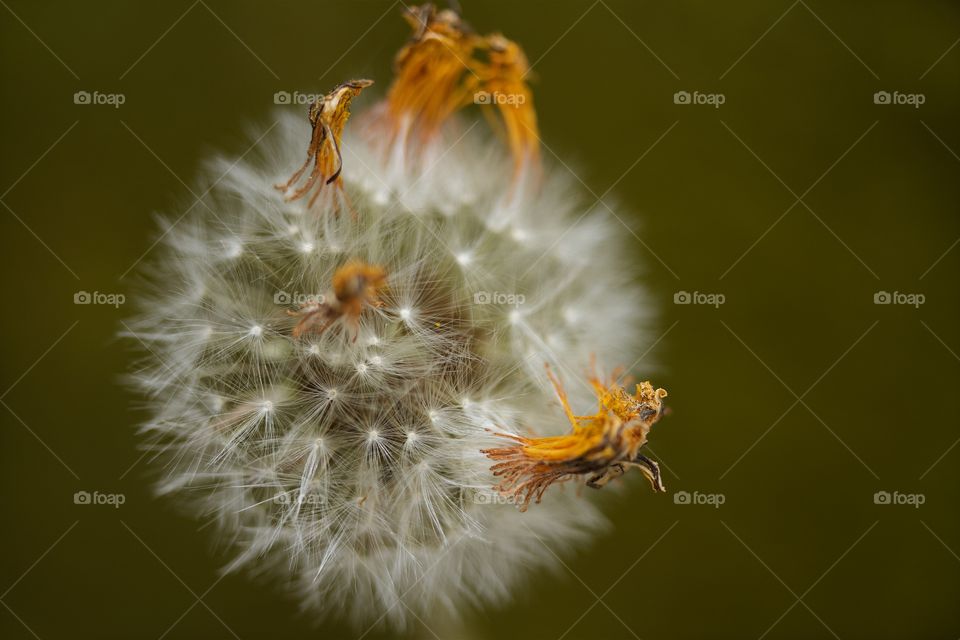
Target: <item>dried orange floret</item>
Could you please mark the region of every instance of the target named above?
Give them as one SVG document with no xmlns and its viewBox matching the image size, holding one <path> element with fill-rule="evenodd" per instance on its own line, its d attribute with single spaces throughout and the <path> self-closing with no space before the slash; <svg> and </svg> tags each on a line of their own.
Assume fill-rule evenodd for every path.
<svg viewBox="0 0 960 640">
<path fill-rule="evenodd" d="M 665 492 L 658 464 L 640 453 L 650 429 L 662 416 L 667 392 L 661 388 L 656 389 L 648 382 L 637 383 L 635 392 L 631 394 L 618 384 L 615 376 L 606 384 L 593 374 L 589 380 L 597 395 L 599 407 L 596 414 L 589 416 L 576 416 L 570 408 L 567 396 L 559 381 L 548 367 L 547 372 L 567 417 L 573 428 L 571 433 L 561 436 L 530 438 L 506 434 L 498 434 L 515 442 L 512 446 L 482 450 L 484 454 L 496 463 L 490 469 L 502 481 L 493 489 L 514 500 L 520 510 L 525 512 L 531 501 L 540 502 L 545 490 L 554 483 L 585 476 L 587 486 L 599 489 L 612 479 L 624 473 L 626 466 L 636 466 L 642 471 L 656 492 Z"/>
<path fill-rule="evenodd" d="M 395 60 L 395 78 L 387 97 L 387 111 L 390 117 L 391 141 L 405 146 L 408 138 L 414 137 L 421 145 L 434 137 L 453 114 L 471 104 L 497 108 L 503 121 L 507 144 L 514 159 L 514 176 L 519 177 L 531 166 L 539 168 L 539 137 L 532 93 L 526 79 L 530 67 L 521 47 L 500 34 L 478 35 L 453 9 L 438 10 L 431 3 L 405 10 L 404 15 L 415 31 L 411 39 L 400 51 Z"/>
<path fill-rule="evenodd" d="M 386 285 L 387 273 L 383 267 L 358 261 L 351 261 L 337 269 L 333 275 L 331 293 L 325 296 L 322 301 L 309 302 L 296 311 L 288 311 L 289 315 L 301 318 L 292 330 L 293 337 L 298 338 L 306 332 L 321 334 L 335 322 L 342 318 L 346 321 L 355 340 L 358 333 L 360 316 L 365 306 L 380 306 L 379 294 Z"/>
<path fill-rule="evenodd" d="M 494 34 L 484 38 L 484 45 L 487 55 L 487 62 L 476 66 L 476 72 L 480 77 L 482 89 L 480 96 L 484 101 L 497 107 L 502 118 L 506 132 L 506 139 L 515 163 L 515 173 L 519 174 L 527 167 L 539 167 L 539 137 L 536 112 L 534 108 L 532 92 L 526 80 L 529 69 L 528 61 L 521 47 L 500 34 Z"/>
<path fill-rule="evenodd" d="M 454 113 L 472 100 L 478 80 L 471 72 L 470 61 L 480 40 L 452 9 L 438 11 L 432 4 L 405 9 L 404 16 L 414 30 L 412 38 L 398 53 L 395 59 L 395 77 L 387 97 L 388 108 L 394 128 L 394 137 L 406 135 L 411 127 L 416 129 L 415 133 L 421 141 L 428 140 L 437 134 L 442 124 Z"/>
<path fill-rule="evenodd" d="M 297 200 L 316 188 L 307 205 L 312 207 L 322 191 L 322 186 L 333 184 L 338 190 L 342 190 L 342 155 L 340 146 L 344 129 L 350 114 L 350 103 L 363 89 L 373 84 L 372 80 L 361 79 L 342 83 L 324 96 L 316 99 L 311 103 L 308 114 L 312 132 L 305 162 L 286 183 L 276 185 L 277 189 L 284 192 L 286 201 Z M 292 189 L 310 166 L 312 161 L 313 167 L 307 178 L 299 188 Z"/>
</svg>

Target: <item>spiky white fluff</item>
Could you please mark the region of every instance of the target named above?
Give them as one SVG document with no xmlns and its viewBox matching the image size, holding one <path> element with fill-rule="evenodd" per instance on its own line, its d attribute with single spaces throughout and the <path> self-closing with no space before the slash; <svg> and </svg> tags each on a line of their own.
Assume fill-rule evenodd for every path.
<svg viewBox="0 0 960 640">
<path fill-rule="evenodd" d="M 438 604 L 457 612 L 465 604 L 504 601 L 527 570 L 556 562 L 551 552 L 584 540 L 603 521 L 588 497 L 558 486 L 525 514 L 493 496 L 490 462 L 479 450 L 498 443 L 490 429 L 529 435 L 561 434 L 570 430 L 543 372 L 548 362 L 564 377 L 575 410 L 592 413 L 595 398 L 581 381 L 593 353 L 601 364 L 631 364 L 643 337 L 645 303 L 621 241 L 624 230 L 583 198 L 564 171 L 546 174 L 542 190 L 532 196 L 511 182 L 511 161 L 500 148 L 463 125 L 419 154 L 417 162 L 362 138 L 363 122 L 356 120 L 344 141 L 345 187 L 359 216 L 334 215 L 329 197 L 319 210 L 306 210 L 303 200 L 285 204 L 274 186 L 300 164 L 309 134 L 305 121 L 284 117 L 247 160 L 216 160 L 199 192 L 206 194 L 190 215 L 167 227 L 131 332 L 147 348 L 133 378 L 148 398 L 152 417 L 144 428 L 149 444 L 166 462 L 159 488 L 217 523 L 236 555 L 229 568 L 244 566 L 276 576 L 319 613 L 343 612 L 364 625 L 381 619 L 402 627 L 411 610 L 421 617 Z M 308 296 L 326 293 L 335 269 L 351 258 L 385 266 L 389 275 L 384 307 L 365 309 L 356 341 L 338 328 L 293 340 L 288 310 Z"/>
</svg>

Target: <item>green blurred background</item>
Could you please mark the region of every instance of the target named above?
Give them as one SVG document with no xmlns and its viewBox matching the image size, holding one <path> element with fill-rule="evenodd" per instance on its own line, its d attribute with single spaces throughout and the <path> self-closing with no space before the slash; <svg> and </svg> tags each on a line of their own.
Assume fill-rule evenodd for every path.
<svg viewBox="0 0 960 640">
<path fill-rule="evenodd" d="M 960 207 L 960 9 L 956 2 L 637 2 L 617 1 L 493 2 L 464 0 L 465 16 L 481 31 L 501 30 L 523 44 L 536 69 L 535 93 L 549 162 L 571 169 L 595 197 L 604 196 L 636 237 L 636 259 L 647 266 L 644 279 L 662 308 L 655 349 L 636 368 L 669 389 L 673 414 L 654 430 L 652 449 L 665 466 L 669 495 L 652 496 L 637 473 L 626 479 L 628 491 L 589 495 L 605 503 L 614 528 L 546 574 L 536 574 L 509 607 L 468 617 L 462 629 L 427 620 L 438 636 L 445 638 L 954 638 L 960 635 L 960 449 L 958 442 Z M 3 152 L 0 168 L 4 309 L 2 316 L 2 460 L 4 513 L 0 623 L 3 638 L 125 637 L 148 638 L 359 637 L 346 626 L 314 626 L 293 602 L 242 576 L 219 577 L 224 559 L 194 522 L 153 498 L 133 427 L 143 416 L 118 382 L 130 354 L 115 335 L 129 309 L 72 303 L 76 291 L 134 294 L 123 275 L 151 246 L 156 211 L 180 215 L 204 159 L 215 149 L 239 155 L 248 145 L 247 126 L 270 124 L 275 91 L 323 92 L 343 79 L 366 76 L 387 85 L 392 55 L 408 35 L 399 2 L 263 2 L 214 0 L 142 3 L 0 1 Z M 122 508 L 74 504 L 73 494 L 80 490 L 124 493 Z M 123 106 L 74 104 L 76 91 L 124 94 Z M 677 91 L 723 94 L 722 106 L 674 103 Z M 677 292 L 724 295 L 722 306 L 673 304 Z M 924 295 L 921 306 L 873 303 L 880 291 Z M 923 105 L 874 103 L 877 91 L 924 96 Z M 876 504 L 877 491 L 905 500 L 924 504 Z"/>
</svg>

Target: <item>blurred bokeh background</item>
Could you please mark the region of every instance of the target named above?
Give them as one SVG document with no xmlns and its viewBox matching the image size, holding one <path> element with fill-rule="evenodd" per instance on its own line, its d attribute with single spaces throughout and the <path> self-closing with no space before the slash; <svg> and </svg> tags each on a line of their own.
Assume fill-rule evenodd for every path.
<svg viewBox="0 0 960 640">
<path fill-rule="evenodd" d="M 466 18 L 481 31 L 500 30 L 523 44 L 535 69 L 535 93 L 548 161 L 582 181 L 587 202 L 603 197 L 622 220 L 662 312 L 650 352 L 634 369 L 669 389 L 673 414 L 656 427 L 651 448 L 666 469 L 667 496 L 651 495 L 636 472 L 619 489 L 586 496 L 604 502 L 614 527 L 591 545 L 560 557 L 555 574 L 536 574 L 508 608 L 468 616 L 462 628 L 429 619 L 421 637 L 464 638 L 954 638 L 960 635 L 960 408 L 960 306 L 957 293 L 960 262 L 960 7 L 954 2 L 797 2 L 463 1 Z M 123 637 L 148 638 L 360 637 L 360 632 L 330 623 L 316 628 L 290 600 L 240 575 L 219 576 L 224 560 L 200 525 L 150 497 L 149 472 L 135 438 L 136 399 L 118 383 L 130 355 L 115 337 L 127 308 L 73 303 L 77 291 L 132 295 L 129 272 L 152 247 L 155 211 L 179 216 L 201 165 L 213 150 L 239 154 L 248 146 L 247 128 L 270 125 L 276 91 L 315 93 L 353 76 L 376 78 L 381 93 L 389 81 L 392 55 L 408 36 L 399 1 L 268 2 L 209 0 L 143 3 L 1 0 L 0 25 L 3 148 L 0 169 L 3 301 L 0 384 L 4 515 L 0 623 L 3 638 Z M 76 491 L 124 495 L 120 508 L 74 504 Z M 123 104 L 77 104 L 74 95 L 122 95 Z M 392 637 L 375 628 L 363 638 Z"/>
</svg>

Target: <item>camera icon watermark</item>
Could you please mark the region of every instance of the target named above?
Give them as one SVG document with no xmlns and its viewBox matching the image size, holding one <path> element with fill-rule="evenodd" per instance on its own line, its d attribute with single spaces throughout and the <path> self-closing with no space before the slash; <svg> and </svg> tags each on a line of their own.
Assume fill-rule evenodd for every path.
<svg viewBox="0 0 960 640">
<path fill-rule="evenodd" d="M 892 292 L 884 291 L 878 291 L 874 293 L 873 300 L 874 304 L 879 305 L 902 305 L 911 306 L 918 308 L 925 303 L 925 295 L 920 293 L 905 293 L 897 291 Z"/>
<path fill-rule="evenodd" d="M 74 493 L 73 500 L 74 504 L 79 505 L 113 506 L 114 508 L 118 508 L 126 502 L 125 494 L 119 493 L 102 493 L 98 491 L 89 492 L 82 490 Z"/>
<path fill-rule="evenodd" d="M 118 108 L 126 102 L 125 94 L 119 93 L 103 93 L 99 91 L 90 92 L 82 90 L 73 93 L 73 102 L 77 105 L 109 105 Z"/>
<path fill-rule="evenodd" d="M 725 94 L 721 93 L 704 93 L 697 91 L 690 92 L 681 90 L 673 94 L 673 103 L 679 105 L 706 105 L 718 108 L 726 102 Z"/>
<path fill-rule="evenodd" d="M 522 93 L 505 93 L 496 91 L 492 92 L 484 91 L 479 91 L 474 93 L 473 100 L 474 104 L 481 105 L 485 105 L 512 106 L 518 108 L 527 102 L 527 96 Z"/>
<path fill-rule="evenodd" d="M 684 291 L 679 291 L 674 293 L 673 300 L 676 305 L 705 305 L 717 308 L 725 303 L 726 299 L 724 294 L 718 293 L 707 293 L 696 291 L 692 292 Z"/>
<path fill-rule="evenodd" d="M 501 292 L 497 291 L 490 292 L 486 291 L 479 291 L 474 293 L 474 304 L 481 305 L 485 305 L 492 304 L 519 307 L 525 303 L 525 296 L 522 294 Z"/>
<path fill-rule="evenodd" d="M 887 91 L 878 91 L 873 94 L 873 102 L 877 105 L 903 105 L 912 106 L 917 109 L 926 102 L 925 94 L 919 93 L 902 93 L 898 91 L 889 92 Z"/>
<path fill-rule="evenodd" d="M 725 494 L 719 493 L 702 493 L 698 491 L 691 492 L 683 491 L 679 491 L 673 494 L 673 498 L 674 504 L 681 505 L 704 505 L 718 508 L 726 502 Z"/>
<path fill-rule="evenodd" d="M 877 505 L 906 505 L 918 508 L 926 502 L 925 494 L 919 493 L 902 493 L 898 491 L 889 492 L 887 491 L 879 491 L 873 494 L 873 502 Z"/>
<path fill-rule="evenodd" d="M 125 295 L 118 293 L 105 293 L 97 291 L 92 292 L 82 291 L 74 292 L 73 301 L 75 305 L 104 305 L 113 306 L 117 308 L 125 303 Z"/>
</svg>

